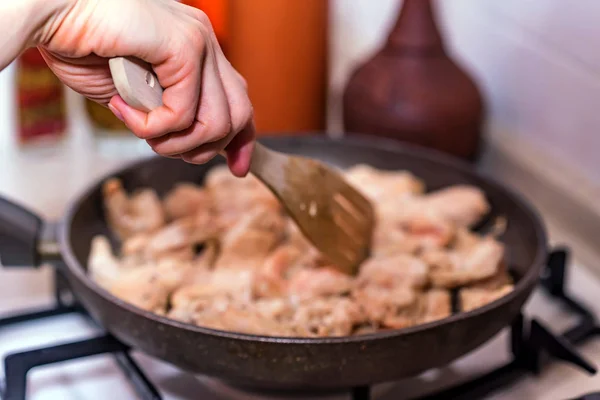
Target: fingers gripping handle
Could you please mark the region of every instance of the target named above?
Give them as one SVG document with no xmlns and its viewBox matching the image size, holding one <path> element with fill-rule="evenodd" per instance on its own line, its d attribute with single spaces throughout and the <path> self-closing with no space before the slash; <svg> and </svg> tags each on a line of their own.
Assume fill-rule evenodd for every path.
<svg viewBox="0 0 600 400">
<path fill-rule="evenodd" d="M 136 58 L 128 57 L 117 57 L 109 60 L 109 66 L 115 86 L 119 94 L 128 105 L 134 108 L 145 112 L 149 112 L 162 105 L 162 98 L 163 90 L 151 66 L 147 63 Z M 225 152 L 221 150 L 220 154 L 225 157 Z"/>
<path fill-rule="evenodd" d="M 141 111 L 149 112 L 162 105 L 162 98 L 163 90 L 154 72 L 149 64 L 136 58 L 122 57 L 119 57 L 109 60 L 109 66 L 116 89 L 125 102 L 132 107 Z"/>
</svg>

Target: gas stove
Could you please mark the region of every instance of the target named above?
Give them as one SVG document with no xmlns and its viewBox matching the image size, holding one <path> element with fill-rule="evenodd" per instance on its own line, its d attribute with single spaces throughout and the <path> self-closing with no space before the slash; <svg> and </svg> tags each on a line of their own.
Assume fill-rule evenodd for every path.
<svg viewBox="0 0 600 400">
<path fill-rule="evenodd" d="M 596 322 L 596 315 L 600 315 L 600 306 L 593 303 L 594 295 L 600 291 L 600 282 L 579 268 L 568 268 L 568 250 L 560 249 L 551 254 L 536 291 L 522 313 L 511 325 L 483 346 L 446 367 L 397 382 L 350 389 L 344 392 L 312 393 L 265 393 L 232 386 L 208 377 L 191 375 L 167 364 L 131 349 L 106 332 L 93 321 L 73 296 L 59 268 L 55 272 L 55 293 L 53 304 L 47 308 L 20 312 L 0 318 L 0 353 L 4 358 L 4 368 L 0 382 L 0 398 L 4 400 L 38 399 L 85 400 L 105 399 L 176 400 L 183 399 L 282 400 L 289 399 L 352 400 L 433 399 L 442 397 L 471 399 L 482 398 L 507 399 L 523 398 L 600 399 L 600 395 L 584 389 L 596 386 L 600 392 L 600 381 L 595 377 L 599 351 L 586 351 L 586 342 L 593 343 L 595 338 L 600 339 L 600 327 Z M 574 287 L 585 289 L 588 299 L 582 299 Z M 557 366 L 568 369 L 556 374 L 556 379 L 551 376 Z M 559 387 L 547 383 L 557 379 L 565 384 Z"/>
</svg>

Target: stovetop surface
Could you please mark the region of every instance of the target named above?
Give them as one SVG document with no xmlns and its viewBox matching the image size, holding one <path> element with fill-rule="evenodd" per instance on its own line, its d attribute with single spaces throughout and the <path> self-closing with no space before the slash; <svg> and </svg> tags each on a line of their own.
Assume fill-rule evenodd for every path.
<svg viewBox="0 0 600 400">
<path fill-rule="evenodd" d="M 99 355 L 35 368 L 28 375 L 27 398 L 33 400 L 61 400 L 138 399 L 134 389 L 111 355 Z M 214 379 L 187 374 L 165 363 L 140 353 L 132 352 L 134 358 L 165 400 L 187 400 L 192 399 L 221 400 L 229 399 L 252 400 L 257 399 L 274 400 L 297 399 L 342 400 L 351 398 L 350 393 L 332 393 L 319 395 L 279 393 L 252 393 L 226 385 Z M 445 368 L 429 372 L 417 377 L 399 382 L 375 386 L 372 390 L 372 399 L 390 400 L 415 398 L 481 375 L 509 361 L 511 357 L 507 350 L 509 331 L 508 327 L 485 345 Z M 80 314 L 68 314 L 61 316 L 9 326 L 0 330 L 0 356 L 24 350 L 86 339 L 105 333 Z M 556 361 L 543 369 L 540 375 L 536 376 L 523 372 L 524 378 L 486 398 L 499 400 L 510 399 L 570 399 L 589 392 L 600 390 L 600 377 L 588 375 L 570 365 Z M 539 288 L 525 307 L 525 316 L 534 316 L 557 334 L 577 322 L 575 317 L 567 312 Z M 591 309 L 596 315 L 600 315 L 600 281 L 582 267 L 572 266 L 568 271 L 567 288 Z M 600 338 L 576 347 L 586 359 L 595 364 L 600 364 Z M 15 312 L 18 305 L 13 302 L 0 302 L 0 312 Z M 27 299 L 29 304 L 43 299 Z M 50 298 L 45 303 L 52 304 Z"/>
</svg>

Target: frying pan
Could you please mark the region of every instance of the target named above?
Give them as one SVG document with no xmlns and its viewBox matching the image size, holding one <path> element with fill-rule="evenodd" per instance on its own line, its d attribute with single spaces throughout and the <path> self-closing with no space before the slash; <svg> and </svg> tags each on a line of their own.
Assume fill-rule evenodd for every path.
<svg viewBox="0 0 600 400">
<path fill-rule="evenodd" d="M 381 332 L 362 336 L 329 338 L 279 338 L 220 331 L 182 323 L 141 310 L 114 297 L 91 280 L 86 273 L 86 262 L 94 235 L 109 233 L 102 206 L 101 181 L 96 182 L 74 201 L 55 231 L 60 247 L 62 261 L 56 262 L 57 268 L 62 268 L 77 298 L 93 317 L 118 339 L 134 348 L 168 362 L 184 370 L 258 388 L 316 389 L 353 387 L 395 380 L 447 364 L 486 342 L 514 319 L 533 290 L 547 255 L 545 228 L 534 210 L 518 196 L 492 180 L 479 174 L 470 166 L 440 153 L 384 140 L 356 136 L 334 139 L 318 136 L 263 138 L 262 143 L 275 150 L 309 156 L 343 168 L 362 162 L 381 169 L 406 169 L 425 181 L 428 189 L 433 190 L 456 184 L 471 184 L 483 189 L 490 203 L 492 216 L 504 216 L 509 223 L 501 239 L 506 246 L 509 266 L 517 281 L 511 293 L 485 306 L 466 313 L 458 313 L 441 320 L 399 330 Z M 26 266 L 39 265 L 45 258 L 39 252 L 41 231 L 46 225 L 34 214 L 6 200 L 0 200 L 0 252 L 4 265 Z M 203 166 L 190 165 L 178 160 L 153 157 L 138 162 L 112 175 L 121 178 L 127 191 L 149 186 L 164 196 L 178 181 L 202 183 L 207 171 L 221 161 L 215 160 Z"/>
</svg>

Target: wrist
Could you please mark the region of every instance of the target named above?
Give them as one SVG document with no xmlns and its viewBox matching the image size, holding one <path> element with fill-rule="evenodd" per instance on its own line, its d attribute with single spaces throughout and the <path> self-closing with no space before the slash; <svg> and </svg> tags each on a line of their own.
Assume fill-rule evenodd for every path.
<svg viewBox="0 0 600 400">
<path fill-rule="evenodd" d="M 26 48 L 32 46 L 37 46 L 45 32 L 50 32 L 47 28 L 50 21 L 56 21 L 59 15 L 69 9 L 69 5 L 79 0 L 0 0 L 0 70 L 4 69 L 10 63 Z"/>
</svg>

